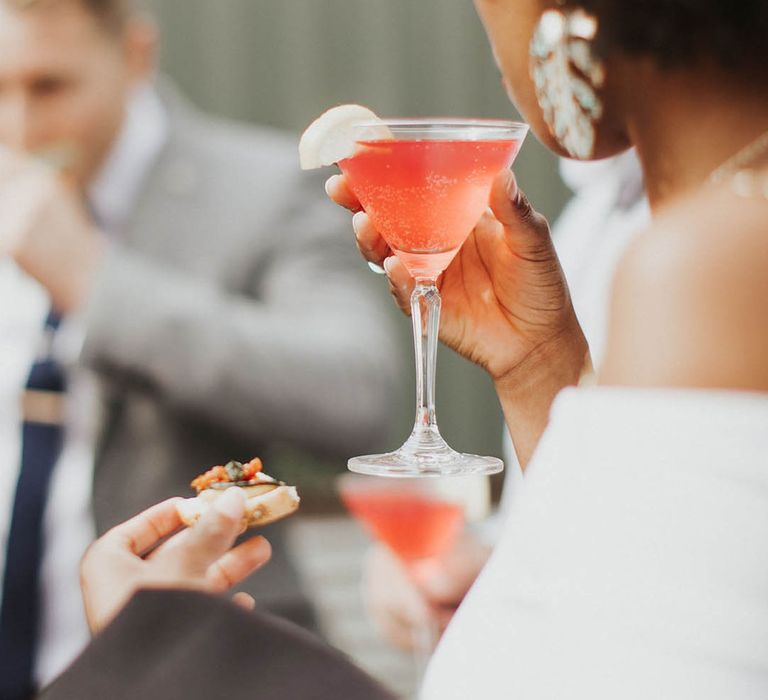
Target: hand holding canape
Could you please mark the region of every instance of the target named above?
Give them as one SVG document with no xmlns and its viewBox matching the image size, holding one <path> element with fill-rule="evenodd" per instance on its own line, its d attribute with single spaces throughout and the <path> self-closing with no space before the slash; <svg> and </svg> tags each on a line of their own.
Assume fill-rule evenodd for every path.
<svg viewBox="0 0 768 700">
<path fill-rule="evenodd" d="M 90 547 L 83 560 L 81 568 L 81 582 L 87 619 L 92 632 L 97 633 L 112 620 L 136 591 L 143 588 L 171 588 L 192 589 L 218 593 L 228 590 L 269 560 L 271 552 L 269 544 L 263 537 L 254 537 L 233 548 L 233 544 L 242 530 L 246 504 L 241 489 L 228 489 L 194 526 L 176 534 L 182 524 L 177 506 L 181 499 L 173 498 L 157 505 L 109 531 Z M 247 606 L 253 603 L 248 597 L 237 600 Z"/>
</svg>

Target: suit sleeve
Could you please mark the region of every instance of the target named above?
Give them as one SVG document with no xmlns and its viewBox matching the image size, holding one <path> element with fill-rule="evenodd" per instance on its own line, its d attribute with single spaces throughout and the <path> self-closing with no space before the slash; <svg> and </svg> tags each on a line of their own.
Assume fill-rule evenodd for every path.
<svg viewBox="0 0 768 700">
<path fill-rule="evenodd" d="M 42 693 L 41 700 L 71 700 L 75 698 L 108 698 L 112 700 L 207 700 L 226 697 L 230 700 L 336 700 L 340 698 L 374 700 L 394 700 L 394 696 L 355 666 L 344 656 L 307 632 L 283 620 L 261 613 L 247 613 L 226 600 L 195 592 L 169 591 L 142 591 L 137 593 L 120 614 L 86 649 L 70 668 Z"/>
<path fill-rule="evenodd" d="M 274 244 L 253 275 L 252 288 L 235 293 L 131 250 L 115 246 L 103 268 L 85 316 L 87 331 L 82 360 L 98 370 L 149 386 L 171 404 L 264 442 L 284 440 L 327 454 L 347 454 L 379 444 L 390 427 L 395 386 L 403 359 L 392 326 L 394 319 L 383 282 L 368 273 L 355 248 L 349 218 L 324 198 L 321 180 L 300 176 L 285 186 L 291 200 L 273 234 Z"/>
</svg>

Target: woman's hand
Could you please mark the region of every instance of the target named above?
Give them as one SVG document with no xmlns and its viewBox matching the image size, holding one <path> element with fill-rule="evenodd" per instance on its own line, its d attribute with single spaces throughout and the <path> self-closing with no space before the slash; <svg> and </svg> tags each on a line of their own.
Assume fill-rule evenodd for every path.
<svg viewBox="0 0 768 700">
<path fill-rule="evenodd" d="M 495 180 L 490 199 L 490 206 L 449 267 L 438 280 L 442 301 L 440 339 L 468 359 L 486 369 L 496 382 L 511 376 L 544 346 L 563 341 L 583 343 L 583 337 L 574 313 L 566 283 L 553 246 L 547 221 L 531 207 L 511 172 L 503 171 Z M 392 253 L 384 240 L 375 229 L 348 186 L 344 176 L 338 175 L 329 179 L 326 190 L 335 202 L 356 212 L 353 222 L 359 249 L 367 260 L 385 268 L 393 295 L 399 307 L 406 313 L 410 312 L 409 301 L 414 282 L 401 262 Z"/>
<path fill-rule="evenodd" d="M 170 499 L 151 508 L 109 531 L 88 549 L 81 566 L 81 582 L 87 619 L 93 633 L 100 631 L 113 619 L 136 591 L 142 588 L 178 588 L 222 592 L 229 589 L 268 561 L 272 552 L 269 543 L 262 537 L 254 537 L 231 549 L 242 528 L 245 503 L 243 493 L 238 489 L 229 489 L 193 527 L 174 534 L 182 525 L 176 506 L 178 499 Z M 236 600 L 245 607 L 253 607 L 253 600 L 245 594 L 237 594 Z"/>
<path fill-rule="evenodd" d="M 573 309 L 565 279 L 552 243 L 547 221 L 532 208 L 510 171 L 504 171 L 495 178 L 489 202 L 490 206 L 438 282 L 442 300 L 440 339 L 463 356 L 486 369 L 494 380 L 521 465 L 525 466 L 545 426 L 551 401 L 560 389 L 578 381 L 584 368 L 591 367 L 586 342 Z M 333 201 L 356 212 L 353 222 L 359 249 L 367 261 L 383 266 L 389 279 L 391 291 L 399 307 L 409 314 L 409 299 L 414 283 L 403 264 L 396 258 L 361 207 L 342 175 L 336 175 L 327 182 L 326 190 Z"/>
</svg>

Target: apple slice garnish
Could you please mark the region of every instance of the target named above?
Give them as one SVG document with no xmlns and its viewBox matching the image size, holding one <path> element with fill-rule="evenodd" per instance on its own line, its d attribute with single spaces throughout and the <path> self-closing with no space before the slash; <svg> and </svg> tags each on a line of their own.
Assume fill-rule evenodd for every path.
<svg viewBox="0 0 768 700">
<path fill-rule="evenodd" d="M 370 109 L 357 104 L 344 104 L 329 109 L 312 122 L 303 133 L 299 145 L 300 166 L 304 171 L 331 165 L 354 155 L 359 141 L 393 139 L 391 131 Z M 365 129 L 358 128 L 361 123 L 366 123 Z"/>
</svg>

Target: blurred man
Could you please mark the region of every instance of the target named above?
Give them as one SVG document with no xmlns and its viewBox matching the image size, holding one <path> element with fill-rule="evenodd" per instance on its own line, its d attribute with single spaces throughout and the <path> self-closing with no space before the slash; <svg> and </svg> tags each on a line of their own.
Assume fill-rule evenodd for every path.
<svg viewBox="0 0 768 700">
<path fill-rule="evenodd" d="M 0 165 L 0 525 L 2 596 L 0 617 L 0 698 L 23 698 L 67 664 L 87 638 L 78 588 L 77 562 L 92 536 L 165 496 L 186 493 L 190 479 L 210 465 L 261 454 L 268 443 L 289 442 L 333 457 L 371 448 L 387 427 L 391 390 L 398 368 L 383 293 L 369 289 L 351 240 L 344 240 L 346 218 L 324 200 L 318 182 L 300 179 L 293 143 L 278 134 L 214 121 L 195 112 L 169 87 L 151 85 L 155 37 L 152 25 L 136 13 L 129 0 L 0 0 Z M 287 563 L 279 528 L 268 533 L 274 548 L 273 562 L 246 586 L 261 606 L 310 625 L 311 616 L 293 568 Z M 279 476 L 279 464 L 267 468 Z"/>
</svg>

